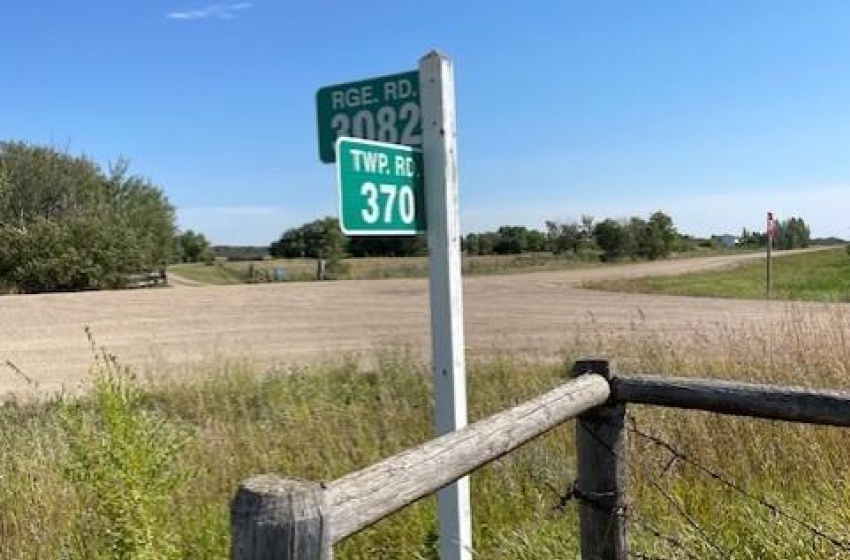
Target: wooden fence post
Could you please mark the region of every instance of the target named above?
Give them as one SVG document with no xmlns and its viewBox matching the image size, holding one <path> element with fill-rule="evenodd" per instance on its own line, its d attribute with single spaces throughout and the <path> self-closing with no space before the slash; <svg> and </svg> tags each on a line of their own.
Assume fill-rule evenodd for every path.
<svg viewBox="0 0 850 560">
<path fill-rule="evenodd" d="M 258 475 L 241 483 L 231 506 L 232 546 L 232 560 L 332 560 L 332 550 L 330 542 L 330 530 L 325 503 L 325 491 L 321 485 L 305 481 L 279 478 L 273 475 Z"/>
<path fill-rule="evenodd" d="M 576 422 L 578 474 L 575 492 L 580 501 L 580 535 L 582 560 L 628 560 L 626 505 L 625 493 L 627 481 L 625 413 L 625 404 L 619 403 L 604 405 L 582 414 Z M 606 360 L 580 360 L 575 363 L 573 373 L 576 377 L 589 373 L 601 375 L 610 381 L 614 371 L 612 363 Z"/>
</svg>

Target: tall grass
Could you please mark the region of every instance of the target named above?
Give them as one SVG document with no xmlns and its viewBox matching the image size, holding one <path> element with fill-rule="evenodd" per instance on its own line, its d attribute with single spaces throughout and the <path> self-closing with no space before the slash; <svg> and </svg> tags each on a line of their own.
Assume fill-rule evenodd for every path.
<svg viewBox="0 0 850 560">
<path fill-rule="evenodd" d="M 226 558 L 228 553 L 228 502 L 239 480 L 263 472 L 327 481 L 433 437 L 430 373 L 418 355 L 401 347 L 380 352 L 367 362 L 341 356 L 322 365 L 260 371 L 248 361 L 207 363 L 193 380 L 177 376 L 144 385 L 125 377 L 117 392 L 132 391 L 118 415 L 153 420 L 135 437 L 144 456 L 157 456 L 143 434 L 166 433 L 179 438 L 163 440 L 166 460 L 150 493 L 171 496 L 153 515 L 141 515 L 152 534 L 162 535 L 180 558 Z M 785 320 L 746 332 L 732 326 L 720 338 L 681 337 L 648 332 L 638 323 L 628 332 L 587 331 L 564 343 L 564 364 L 553 364 L 521 356 L 495 356 L 470 364 L 470 414 L 474 420 L 518 403 L 562 383 L 574 358 L 603 354 L 617 359 L 621 371 L 716 376 L 768 382 L 833 387 L 850 386 L 849 311 L 836 306 L 827 321 L 791 307 Z M 91 496 L 115 497 L 117 487 L 66 476 L 78 445 L 97 448 L 107 437 L 93 440 L 86 435 L 93 425 L 102 429 L 106 406 L 95 387 L 91 397 L 75 402 L 60 399 L 35 405 L 8 405 L 0 411 L 0 558 L 68 558 L 68 543 L 85 542 L 92 557 L 110 557 L 109 539 L 98 537 L 79 522 L 101 507 Z M 847 538 L 850 521 L 850 431 L 632 406 L 635 423 L 642 430 L 671 441 L 690 457 L 828 532 Z M 636 551 L 667 558 L 723 558 L 748 560 L 845 558 L 850 556 L 785 518 L 747 499 L 639 437 L 629 443 L 631 540 Z M 576 473 L 572 424 L 560 428 L 472 475 L 475 544 L 478 556 L 487 560 L 577 558 L 577 512 L 574 504 L 556 507 Z M 424 500 L 336 547 L 341 559 L 435 558 L 436 526 L 433 500 Z M 78 429 L 68 431 L 68 408 L 80 412 Z M 125 558 L 170 558 L 165 547 L 160 557 L 131 553 Z M 134 496 L 123 492 L 132 512 Z M 676 540 L 687 553 L 658 533 Z M 122 464 L 119 473 L 135 467 Z M 88 463 L 103 466 L 97 457 Z"/>
</svg>

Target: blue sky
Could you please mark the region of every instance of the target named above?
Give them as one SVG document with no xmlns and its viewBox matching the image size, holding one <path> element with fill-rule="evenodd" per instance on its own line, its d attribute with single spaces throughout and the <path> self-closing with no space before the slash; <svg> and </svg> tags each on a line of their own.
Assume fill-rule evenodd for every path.
<svg viewBox="0 0 850 560">
<path fill-rule="evenodd" d="M 479 2 L 289 2 L 280 0 L 210 3 L 181 0 L 34 0 L 8 3 L 0 20 L 0 138 L 54 145 L 105 164 L 123 155 L 130 158 L 133 170 L 160 185 L 177 208 L 181 226 L 202 231 L 217 244 L 269 244 L 287 228 L 324 215 L 337 215 L 334 166 L 318 162 L 314 94 L 320 86 L 415 69 L 421 56 L 436 47 L 454 60 L 457 86 L 462 226 L 468 232 L 512 224 L 542 227 L 545 220 L 636 216 L 660 209 L 672 215 L 680 231 L 700 235 L 762 228 L 765 211 L 804 217 L 815 235 L 850 237 L 850 27 L 850 3 L 844 0 L 683 2 L 670 0 Z"/>
</svg>

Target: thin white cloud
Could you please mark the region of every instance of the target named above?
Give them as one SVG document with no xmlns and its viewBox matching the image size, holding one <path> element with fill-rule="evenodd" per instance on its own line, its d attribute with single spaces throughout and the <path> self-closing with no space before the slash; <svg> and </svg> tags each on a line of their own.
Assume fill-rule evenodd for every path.
<svg viewBox="0 0 850 560">
<path fill-rule="evenodd" d="M 236 3 L 222 3 L 212 4 L 191 10 L 170 12 L 165 16 L 169 19 L 178 20 L 195 20 L 204 19 L 227 20 L 235 19 L 243 12 L 253 7 L 253 2 L 238 2 Z"/>
</svg>

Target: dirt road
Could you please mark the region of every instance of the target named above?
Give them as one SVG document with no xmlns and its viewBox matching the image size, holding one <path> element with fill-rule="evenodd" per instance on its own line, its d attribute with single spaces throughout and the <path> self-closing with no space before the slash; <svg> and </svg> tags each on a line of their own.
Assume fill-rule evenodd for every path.
<svg viewBox="0 0 850 560">
<path fill-rule="evenodd" d="M 427 281 L 420 279 L 197 287 L 0 297 L 0 394 L 39 391 L 73 390 L 85 380 L 93 355 L 84 330 L 89 326 L 97 342 L 121 358 L 122 362 L 150 370 L 223 357 L 247 357 L 263 363 L 307 362 L 328 357 L 339 351 L 367 351 L 390 344 L 404 344 L 425 350 L 429 332 Z M 470 355 L 496 350 L 557 356 L 565 341 L 587 328 L 616 331 L 640 322 L 644 329 L 671 332 L 703 332 L 731 324 L 756 323 L 780 317 L 789 307 L 784 303 L 614 294 L 583 290 L 576 286 L 585 279 L 677 273 L 723 266 L 762 255 L 740 255 L 568 271 L 465 278 L 466 340 Z"/>
</svg>

